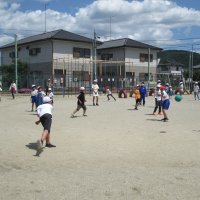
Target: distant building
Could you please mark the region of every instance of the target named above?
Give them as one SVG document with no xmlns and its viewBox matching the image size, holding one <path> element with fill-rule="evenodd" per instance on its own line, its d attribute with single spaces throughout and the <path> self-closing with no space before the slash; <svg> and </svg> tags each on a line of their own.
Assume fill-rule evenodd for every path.
<svg viewBox="0 0 200 200">
<path fill-rule="evenodd" d="M 157 67 L 157 79 L 158 79 L 162 80 L 165 84 L 167 82 L 173 85 L 177 85 L 180 81 L 184 79 L 183 74 L 184 70 L 183 69 L 184 65 L 173 60 L 165 60 L 167 61 L 162 61 L 162 63 L 159 63 Z"/>
</svg>

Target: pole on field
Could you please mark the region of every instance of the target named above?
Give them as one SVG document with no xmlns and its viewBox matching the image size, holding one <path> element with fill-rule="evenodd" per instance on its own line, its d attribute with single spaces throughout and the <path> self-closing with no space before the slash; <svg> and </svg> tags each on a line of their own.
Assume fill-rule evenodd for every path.
<svg viewBox="0 0 200 200">
<path fill-rule="evenodd" d="M 18 64 L 17 59 L 18 61 L 18 56 L 17 41 L 17 34 L 15 34 L 15 76 L 16 90 L 17 93 L 18 89 Z"/>
</svg>

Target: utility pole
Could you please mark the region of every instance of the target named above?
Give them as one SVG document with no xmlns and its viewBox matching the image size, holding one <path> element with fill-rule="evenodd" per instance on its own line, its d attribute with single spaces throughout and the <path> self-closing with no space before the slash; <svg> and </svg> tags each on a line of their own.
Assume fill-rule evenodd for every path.
<svg viewBox="0 0 200 200">
<path fill-rule="evenodd" d="M 94 78 L 96 81 L 97 75 L 97 70 L 96 67 L 97 69 L 96 62 L 96 33 L 94 29 Z"/>
<path fill-rule="evenodd" d="M 111 39 L 111 15 L 110 17 L 110 41 Z"/>
<path fill-rule="evenodd" d="M 45 34 L 46 32 L 46 8 L 47 4 L 45 2 Z"/>
<path fill-rule="evenodd" d="M 192 47 L 191 58 L 191 79 L 193 82 L 193 45 L 192 43 Z"/>
<path fill-rule="evenodd" d="M 149 91 L 150 83 L 150 48 L 148 48 L 148 89 Z"/>
<path fill-rule="evenodd" d="M 16 93 L 18 90 L 18 56 L 17 41 L 17 34 L 15 34 L 15 74 L 16 88 Z"/>
</svg>

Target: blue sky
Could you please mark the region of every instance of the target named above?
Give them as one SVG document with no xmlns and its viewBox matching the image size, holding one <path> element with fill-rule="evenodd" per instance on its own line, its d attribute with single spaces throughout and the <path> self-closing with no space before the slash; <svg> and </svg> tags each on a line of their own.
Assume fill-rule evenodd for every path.
<svg viewBox="0 0 200 200">
<path fill-rule="evenodd" d="M 84 36 L 92 38 L 94 29 L 100 37 L 102 41 L 111 39 L 124 38 L 126 37 L 147 43 L 167 49 L 174 49 L 184 48 L 190 51 L 192 44 L 199 52 L 200 46 L 200 0 L 111 0 L 31 0 L 0 0 L 0 46 L 9 43 L 13 41 L 13 35 L 17 34 L 18 38 L 22 38 L 37 34 L 43 33 L 45 29 L 48 31 L 62 29 L 83 35 Z M 45 25 L 45 3 L 46 5 L 46 28 Z"/>
</svg>

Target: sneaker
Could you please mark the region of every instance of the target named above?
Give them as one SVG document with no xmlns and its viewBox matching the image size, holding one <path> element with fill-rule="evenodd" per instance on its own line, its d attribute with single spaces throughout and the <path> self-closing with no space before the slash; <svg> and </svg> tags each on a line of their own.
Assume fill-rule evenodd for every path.
<svg viewBox="0 0 200 200">
<path fill-rule="evenodd" d="M 85 117 L 88 115 L 84 114 L 82 115 Z"/>
<path fill-rule="evenodd" d="M 100 106 L 98 105 L 100 104 L 96 103 L 97 106 Z"/>
<path fill-rule="evenodd" d="M 138 108 L 135 108 L 135 110 L 138 110 Z"/>
<path fill-rule="evenodd" d="M 38 150 L 41 150 L 43 147 L 43 141 L 41 140 L 37 140 L 37 146 Z"/>
<path fill-rule="evenodd" d="M 74 118 L 74 116 L 75 115 L 71 114 L 71 118 Z"/>
<path fill-rule="evenodd" d="M 51 147 L 56 147 L 56 146 L 50 143 L 51 144 L 46 144 L 46 147 L 53 148 Z"/>
<path fill-rule="evenodd" d="M 93 103 L 93 106 L 95 106 L 95 103 Z"/>
<path fill-rule="evenodd" d="M 160 120 L 164 121 L 168 121 L 170 119 L 166 118 L 164 118 Z"/>
</svg>

